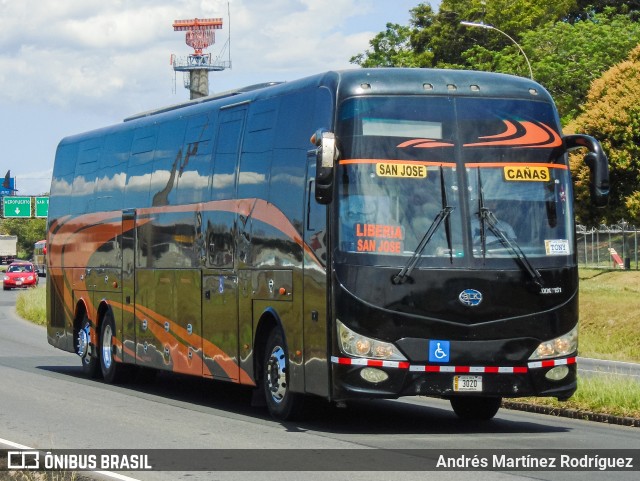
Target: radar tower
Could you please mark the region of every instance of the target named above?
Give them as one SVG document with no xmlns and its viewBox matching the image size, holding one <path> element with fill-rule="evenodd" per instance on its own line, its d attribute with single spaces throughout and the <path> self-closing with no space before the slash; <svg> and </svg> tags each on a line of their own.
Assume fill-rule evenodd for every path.
<svg viewBox="0 0 640 481">
<path fill-rule="evenodd" d="M 200 19 L 196 18 L 187 20 L 175 20 L 173 24 L 174 31 L 185 31 L 185 43 L 195 50 L 185 58 L 178 58 L 171 54 L 171 63 L 175 72 L 183 72 L 185 88 L 190 89 L 190 99 L 195 99 L 209 95 L 208 72 L 213 71 L 220 71 L 231 67 L 231 60 L 221 62 L 220 58 L 231 40 L 228 40 L 219 56 L 213 60 L 211 53 L 204 53 L 203 50 L 215 43 L 215 35 L 214 30 L 221 29 L 223 23 L 222 18 L 210 18 Z"/>
</svg>

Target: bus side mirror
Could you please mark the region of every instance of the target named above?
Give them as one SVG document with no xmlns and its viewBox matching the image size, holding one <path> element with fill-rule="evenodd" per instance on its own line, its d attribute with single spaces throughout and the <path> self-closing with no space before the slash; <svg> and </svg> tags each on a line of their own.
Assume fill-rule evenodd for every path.
<svg viewBox="0 0 640 481">
<path fill-rule="evenodd" d="M 334 133 L 320 129 L 311 137 L 311 141 L 316 147 L 316 168 L 315 191 L 315 197 L 317 202 L 325 205 L 330 203 L 333 195 L 333 173 L 335 162 L 338 157 L 338 150 L 336 146 L 336 141 Z"/>
<path fill-rule="evenodd" d="M 584 156 L 584 161 L 590 170 L 590 195 L 592 204 L 597 207 L 603 207 L 607 205 L 609 194 L 609 180 L 608 159 L 599 142 L 594 138 L 587 135 L 578 134 L 574 135 L 569 135 L 564 137 L 565 147 L 567 151 L 582 147 L 586 148 L 590 151 Z"/>
</svg>

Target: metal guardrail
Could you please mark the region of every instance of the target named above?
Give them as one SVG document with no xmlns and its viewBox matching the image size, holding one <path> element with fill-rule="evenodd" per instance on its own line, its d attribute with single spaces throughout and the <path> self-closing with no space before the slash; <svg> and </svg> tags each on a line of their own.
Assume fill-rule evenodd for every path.
<svg viewBox="0 0 640 481">
<path fill-rule="evenodd" d="M 588 227 L 581 225 L 576 225 L 576 236 L 578 263 L 581 267 L 596 268 L 621 269 L 631 269 L 636 270 L 640 269 L 640 263 L 639 240 L 640 230 L 634 226 L 624 222 L 610 226 L 602 225 L 596 227 Z"/>
</svg>

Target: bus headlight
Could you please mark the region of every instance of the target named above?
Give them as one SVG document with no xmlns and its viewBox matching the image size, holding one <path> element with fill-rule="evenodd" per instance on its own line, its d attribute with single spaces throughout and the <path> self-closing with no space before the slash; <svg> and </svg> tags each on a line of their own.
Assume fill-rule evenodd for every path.
<svg viewBox="0 0 640 481">
<path fill-rule="evenodd" d="M 340 349 L 344 354 L 357 357 L 386 360 L 406 360 L 405 356 L 391 343 L 378 340 L 361 335 L 353 331 L 337 320 L 337 326 Z"/>
<path fill-rule="evenodd" d="M 539 345 L 529 359 L 530 360 L 538 360 L 564 356 L 572 353 L 576 351 L 578 346 L 578 327 L 576 326 L 568 333 L 551 340 L 543 342 Z"/>
</svg>

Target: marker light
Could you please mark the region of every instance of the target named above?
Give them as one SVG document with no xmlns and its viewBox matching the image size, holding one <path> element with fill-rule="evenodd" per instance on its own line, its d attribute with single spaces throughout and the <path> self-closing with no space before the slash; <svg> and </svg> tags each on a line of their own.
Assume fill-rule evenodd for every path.
<svg viewBox="0 0 640 481">
<path fill-rule="evenodd" d="M 542 342 L 536 349 L 529 359 L 532 360 L 537 360 L 565 356 L 577 351 L 578 343 L 578 329 L 576 325 L 571 331 L 564 335 L 551 340 Z"/>
<path fill-rule="evenodd" d="M 337 327 L 340 349 L 345 354 L 351 356 L 375 359 L 392 360 L 407 360 L 402 354 L 393 344 L 367 337 L 356 333 L 337 320 Z"/>
</svg>

